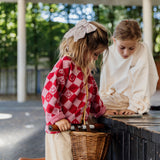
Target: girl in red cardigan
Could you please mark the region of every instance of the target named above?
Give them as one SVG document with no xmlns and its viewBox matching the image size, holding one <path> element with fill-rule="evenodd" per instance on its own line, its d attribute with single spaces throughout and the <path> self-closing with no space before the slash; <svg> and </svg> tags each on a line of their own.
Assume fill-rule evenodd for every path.
<svg viewBox="0 0 160 160">
<path fill-rule="evenodd" d="M 81 124 L 84 119 L 86 122 L 90 113 L 96 118 L 104 114 L 106 110 L 106 108 L 103 104 L 98 93 L 98 88 L 96 83 L 90 71 L 95 68 L 95 62 L 100 54 L 102 54 L 105 49 L 108 49 L 108 38 L 107 31 L 104 26 L 94 21 L 88 22 L 84 19 L 75 24 L 77 25 L 71 29 L 65 34 L 63 39 L 60 45 L 60 58 L 46 78 L 45 84 L 42 93 L 42 98 L 43 108 L 45 112 L 46 124 L 46 145 L 45 160 L 72 160 L 71 146 L 71 142 L 70 138 L 69 131 L 71 124 Z M 52 124 L 56 124 L 61 132 L 51 132 L 47 127 Z"/>
</svg>

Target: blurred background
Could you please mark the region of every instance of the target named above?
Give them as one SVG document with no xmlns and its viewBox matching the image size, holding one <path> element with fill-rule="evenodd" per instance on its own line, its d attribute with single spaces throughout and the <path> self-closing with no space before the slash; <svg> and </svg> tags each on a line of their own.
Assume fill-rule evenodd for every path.
<svg viewBox="0 0 160 160">
<path fill-rule="evenodd" d="M 97 21 L 103 24 L 111 32 L 110 36 L 112 36 L 113 31 L 116 25 L 120 20 L 125 19 L 129 19 L 131 18 L 137 20 L 143 29 L 143 18 L 142 6 L 107 6 L 102 4 L 98 5 L 88 4 L 56 4 L 34 3 L 26 3 L 26 15 L 25 13 L 26 21 L 26 40 L 27 44 L 26 49 L 26 91 L 27 96 L 39 96 L 43 87 L 44 81 L 48 73 L 56 62 L 58 58 L 58 47 L 61 40 L 65 32 L 81 19 L 85 18 L 89 21 Z M 17 3 L 8 3 L 0 2 L 0 96 L 16 96 L 17 92 L 17 13 L 18 15 L 17 7 Z M 153 54 L 158 70 L 160 70 L 160 6 L 152 6 L 153 42 Z M 97 63 L 98 72 L 100 68 L 99 66 L 100 59 Z M 157 89 L 160 89 L 160 83 L 158 83 Z"/>
</svg>

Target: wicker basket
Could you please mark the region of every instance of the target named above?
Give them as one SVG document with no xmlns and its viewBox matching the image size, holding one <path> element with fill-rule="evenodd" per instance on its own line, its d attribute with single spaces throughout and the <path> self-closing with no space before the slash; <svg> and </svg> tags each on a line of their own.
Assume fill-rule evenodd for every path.
<svg viewBox="0 0 160 160">
<path fill-rule="evenodd" d="M 110 135 L 109 133 L 95 132 L 89 132 L 73 131 L 72 130 L 71 135 L 72 150 L 73 158 L 75 160 L 104 160 L 107 152 L 108 150 L 109 143 L 110 139 Z"/>
</svg>

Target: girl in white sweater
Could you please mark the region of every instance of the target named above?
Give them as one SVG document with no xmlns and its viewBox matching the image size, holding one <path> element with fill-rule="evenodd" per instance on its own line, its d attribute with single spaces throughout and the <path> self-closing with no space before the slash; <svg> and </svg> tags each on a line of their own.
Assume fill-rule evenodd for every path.
<svg viewBox="0 0 160 160">
<path fill-rule="evenodd" d="M 100 96 L 107 108 L 106 114 L 110 115 L 121 114 L 119 115 L 125 114 L 124 115 L 137 113 L 142 114 L 149 111 L 150 107 L 150 99 L 153 94 L 156 90 L 158 78 L 157 70 L 155 64 L 152 54 L 145 43 L 141 41 L 141 32 L 140 28 L 138 24 L 135 20 L 122 20 L 117 26 L 114 32 L 113 37 L 113 45 L 109 47 L 109 52 L 105 55 L 103 59 L 103 63 L 100 80 Z"/>
</svg>

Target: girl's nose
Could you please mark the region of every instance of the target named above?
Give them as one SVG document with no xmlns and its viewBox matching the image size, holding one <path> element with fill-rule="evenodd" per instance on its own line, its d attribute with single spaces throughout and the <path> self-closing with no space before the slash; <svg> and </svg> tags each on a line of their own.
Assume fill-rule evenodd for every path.
<svg viewBox="0 0 160 160">
<path fill-rule="evenodd" d="M 127 49 L 125 49 L 123 53 L 124 56 L 126 56 L 130 55 L 129 50 Z"/>
</svg>

